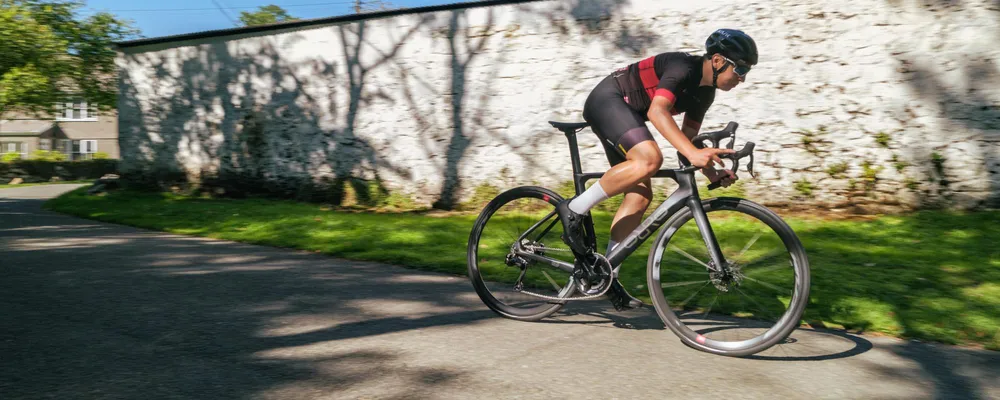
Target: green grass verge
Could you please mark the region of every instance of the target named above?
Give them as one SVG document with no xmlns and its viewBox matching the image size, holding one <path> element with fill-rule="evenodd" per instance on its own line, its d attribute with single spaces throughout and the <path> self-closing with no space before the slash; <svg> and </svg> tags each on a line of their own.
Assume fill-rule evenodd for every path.
<svg viewBox="0 0 1000 400">
<path fill-rule="evenodd" d="M 811 297 L 803 321 L 816 325 L 954 344 L 969 344 L 1000 351 L 1000 246 L 995 245 L 1000 233 L 1000 211 L 965 213 L 927 211 L 904 216 L 888 216 L 862 221 L 786 218 L 807 248 L 812 268 Z M 378 261 L 428 270 L 464 275 L 466 271 L 466 248 L 469 232 L 476 217 L 474 213 L 433 216 L 422 213 L 371 213 L 338 211 L 314 204 L 258 199 L 204 199 L 165 194 L 114 192 L 101 196 L 87 196 L 82 188 L 45 203 L 47 209 L 93 219 L 177 233 L 320 252 L 350 259 Z M 622 281 L 628 288 L 644 285 L 649 241 L 622 268 Z M 612 215 L 594 212 L 600 231 L 606 231 Z M 605 232 L 600 239 L 602 246 L 608 238 Z"/>
<path fill-rule="evenodd" d="M 52 182 L 30 183 L 25 183 L 13 185 L 9 184 L 0 184 L 0 189 L 9 188 L 13 188 L 31 186 L 51 185 L 58 184 L 90 184 L 94 182 L 93 180 L 87 180 L 85 181 L 68 181 Z"/>
</svg>

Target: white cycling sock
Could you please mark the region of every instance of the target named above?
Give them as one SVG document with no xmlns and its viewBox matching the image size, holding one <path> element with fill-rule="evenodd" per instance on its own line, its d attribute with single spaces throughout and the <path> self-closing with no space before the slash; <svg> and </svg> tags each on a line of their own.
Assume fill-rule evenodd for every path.
<svg viewBox="0 0 1000 400">
<path fill-rule="evenodd" d="M 568 206 L 570 210 L 578 214 L 583 214 L 589 211 L 593 207 L 603 201 L 608 199 L 608 195 L 604 191 L 599 182 L 597 182 L 570 202 Z"/>
</svg>

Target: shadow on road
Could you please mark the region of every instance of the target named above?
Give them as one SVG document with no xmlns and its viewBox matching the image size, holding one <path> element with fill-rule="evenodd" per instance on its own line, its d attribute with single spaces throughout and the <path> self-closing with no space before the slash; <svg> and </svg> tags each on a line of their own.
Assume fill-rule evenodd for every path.
<svg viewBox="0 0 1000 400">
<path fill-rule="evenodd" d="M 0 259 L 5 275 L 0 282 L 0 312 L 6 322 L 0 325 L 0 353 L 7 368 L 0 369 L 0 390 L 5 398 L 93 396 L 103 398 L 186 396 L 202 398 L 297 397 L 312 385 L 324 388 L 326 396 L 392 381 L 408 391 L 399 396 L 415 396 L 464 375 L 464 371 L 400 363 L 399 345 L 363 348 L 343 345 L 353 339 L 386 336 L 402 332 L 473 324 L 496 316 L 476 303 L 471 289 L 450 278 L 417 273 L 399 274 L 375 264 L 337 260 L 313 254 L 169 235 L 82 220 L 39 211 L 42 199 L 4 199 L 0 201 Z"/>
<path fill-rule="evenodd" d="M 424 346 L 435 346 L 433 353 L 447 352 L 452 344 L 413 340 L 413 331 L 425 336 L 457 327 L 473 328 L 468 347 L 474 347 L 489 334 L 475 325 L 500 319 L 482 304 L 464 278 L 395 269 L 380 264 L 340 260 L 309 253 L 163 234 L 83 220 L 40 211 L 41 199 L 1 199 L 0 204 L 0 260 L 5 276 L 0 282 L 0 313 L 6 320 L 0 327 L 0 354 L 8 368 L 0 368 L 0 390 L 6 398 L 65 398 L 87 396 L 106 398 L 165 397 L 232 398 L 262 397 L 298 398 L 316 395 L 353 397 L 367 389 L 398 398 L 432 397 L 437 389 L 472 377 L 470 372 L 448 363 L 414 363 L 408 354 Z M 1000 355 L 899 341 L 885 344 L 838 331 L 798 329 L 785 344 L 746 359 L 792 365 L 796 362 L 849 360 L 880 379 L 926 381 L 938 398 L 988 398 L 990 383 L 1000 381 Z M 665 345 L 677 340 L 650 309 L 616 313 L 605 300 L 575 304 L 541 324 L 583 324 L 614 329 L 659 330 Z M 873 349 L 891 352 L 897 361 L 886 364 L 866 355 Z M 718 365 L 742 361 L 716 356 Z"/>
</svg>

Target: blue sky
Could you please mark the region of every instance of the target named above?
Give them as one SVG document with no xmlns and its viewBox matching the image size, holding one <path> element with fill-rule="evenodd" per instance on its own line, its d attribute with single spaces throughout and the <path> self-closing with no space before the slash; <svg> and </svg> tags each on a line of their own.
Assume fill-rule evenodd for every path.
<svg viewBox="0 0 1000 400">
<path fill-rule="evenodd" d="M 108 11 L 122 18 L 131 20 L 142 32 L 144 37 L 155 37 L 235 27 L 231 20 L 237 21 L 241 11 L 254 11 L 260 6 L 273 4 L 283 7 L 292 16 L 305 19 L 343 15 L 353 13 L 354 0 L 176 0 L 162 2 L 126 0 L 85 0 L 86 6 L 80 11 L 85 15 L 98 11 Z M 388 0 L 391 4 L 400 7 L 414 7 L 461 2 L 468 0 Z"/>
</svg>

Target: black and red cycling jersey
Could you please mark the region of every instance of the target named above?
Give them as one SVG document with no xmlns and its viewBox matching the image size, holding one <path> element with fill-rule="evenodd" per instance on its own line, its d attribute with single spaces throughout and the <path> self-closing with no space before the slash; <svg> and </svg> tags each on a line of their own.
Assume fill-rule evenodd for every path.
<svg viewBox="0 0 1000 400">
<path fill-rule="evenodd" d="M 674 104 L 670 110 L 673 116 L 684 112 L 686 121 L 700 125 L 707 111 L 714 101 L 715 88 L 711 86 L 701 86 L 703 60 L 701 56 L 678 52 L 666 52 L 642 60 L 617 70 L 613 75 L 618 83 L 625 101 L 631 108 L 645 116 L 648 112 L 652 99 L 657 96 L 667 97 Z"/>
</svg>

